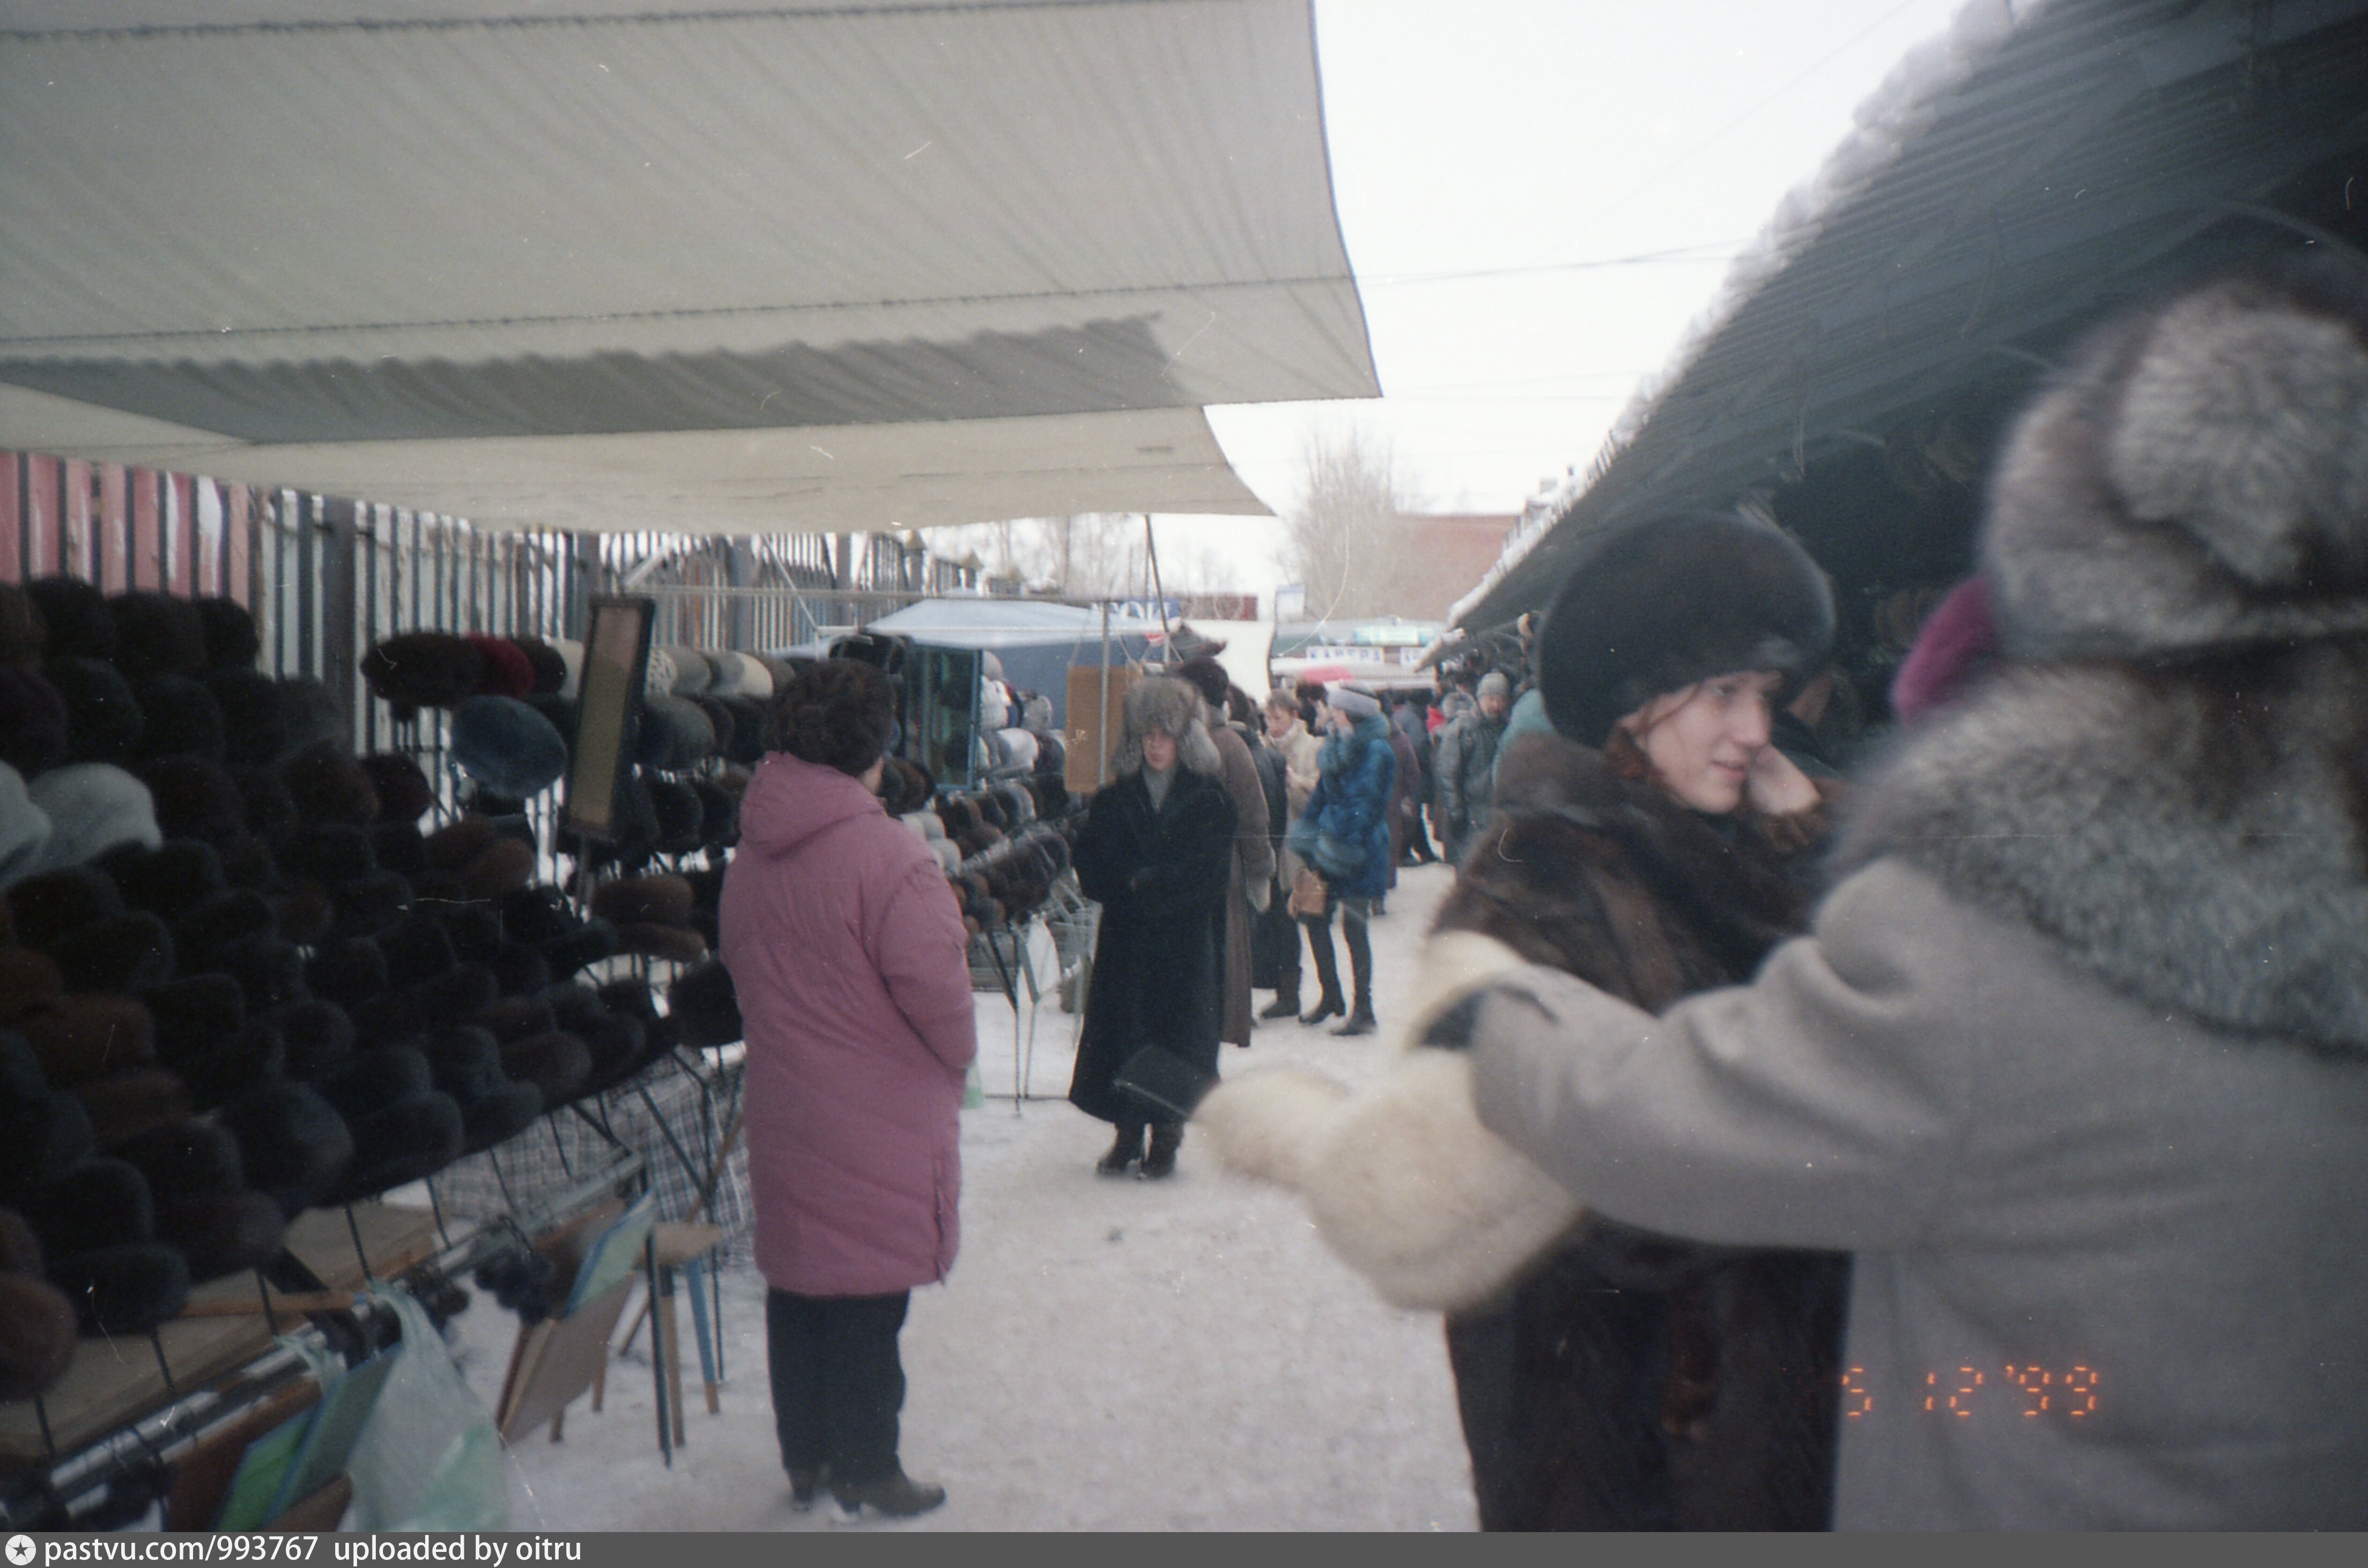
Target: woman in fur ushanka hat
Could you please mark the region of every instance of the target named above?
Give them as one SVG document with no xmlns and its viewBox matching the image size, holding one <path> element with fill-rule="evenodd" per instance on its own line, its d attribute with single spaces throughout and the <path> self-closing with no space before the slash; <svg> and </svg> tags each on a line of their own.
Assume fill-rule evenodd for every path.
<svg viewBox="0 0 2368 1568">
<path fill-rule="evenodd" d="M 1777 948 L 1752 981 L 1661 1008 L 1494 949 L 1424 1042 L 1469 1067 L 1469 1112 L 1576 1203 L 1658 1233 L 1732 1244 L 1851 1251 L 1835 1523 L 1850 1528 L 2360 1528 L 2368 1519 L 2368 1361 L 2348 1355 L 2368 1292 L 2368 1212 L 2354 1198 L 2368 1149 L 2368 274 L 2331 263 L 2218 281 L 2113 321 L 2083 343 L 2016 421 L 1995 466 L 1980 546 L 2002 662 L 1910 732 L 1851 803 L 1812 934 Z"/>
<path fill-rule="evenodd" d="M 1074 856 L 1081 890 L 1103 906 L 1070 1101 L 1088 1114 L 1116 1125 L 1116 1141 L 1097 1167 L 1105 1176 L 1121 1176 L 1137 1164 L 1148 1178 L 1172 1175 L 1183 1128 L 1117 1085 L 1118 1073 L 1138 1051 L 1156 1046 L 1203 1075 L 1215 1074 L 1223 1015 L 1223 903 L 1232 874 L 1235 813 L 1217 751 L 1202 725 L 1201 694 L 1182 680 L 1159 676 L 1144 680 L 1125 696 L 1123 737 L 1112 758 L 1113 782 L 1096 793 Z"/>
</svg>

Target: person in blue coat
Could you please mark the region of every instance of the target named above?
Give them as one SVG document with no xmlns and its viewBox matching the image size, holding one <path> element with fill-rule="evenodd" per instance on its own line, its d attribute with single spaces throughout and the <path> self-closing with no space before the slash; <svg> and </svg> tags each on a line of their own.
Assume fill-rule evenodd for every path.
<svg viewBox="0 0 2368 1568">
<path fill-rule="evenodd" d="M 1372 1006 L 1372 959 L 1369 926 L 1375 903 L 1386 892 L 1391 856 L 1388 809 L 1395 788 L 1396 762 L 1389 739 L 1389 724 L 1374 694 L 1345 683 L 1332 687 L 1326 697 L 1328 733 L 1318 757 L 1318 779 L 1302 815 L 1302 831 L 1321 839 L 1335 863 L 1323 872 L 1327 890 L 1321 915 L 1302 915 L 1322 992 L 1315 1009 L 1300 1017 L 1306 1026 L 1346 1013 L 1346 1020 L 1331 1032 L 1344 1036 L 1368 1035 L 1377 1028 Z M 1354 1007 L 1343 1004 L 1330 932 L 1334 909 L 1339 910 L 1350 962 Z M 1341 857 L 1355 858 L 1350 869 Z"/>
</svg>

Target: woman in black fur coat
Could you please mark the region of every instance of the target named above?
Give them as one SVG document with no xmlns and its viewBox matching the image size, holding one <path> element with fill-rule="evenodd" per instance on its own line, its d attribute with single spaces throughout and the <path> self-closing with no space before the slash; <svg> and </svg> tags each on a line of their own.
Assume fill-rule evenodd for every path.
<svg viewBox="0 0 2368 1568">
<path fill-rule="evenodd" d="M 1392 1085 L 1356 1103 L 1350 1128 L 1304 1083 L 1245 1075 L 1201 1110 L 1229 1165 L 1306 1189 L 1330 1240 L 1402 1304 L 1450 1308 L 1446 1334 L 1486 1529 L 1816 1529 L 1827 1524 L 1847 1257 L 1837 1254 L 1725 1248 L 1660 1236 L 1588 1215 L 1508 1167 L 1501 1181 L 1524 1202 L 1462 1201 L 1455 1185 L 1341 1164 L 1353 1144 L 1415 1172 L 1482 1169 L 1510 1153 L 1450 1157 L 1453 1131 L 1430 1119 L 1462 1092 L 1454 1053 L 1412 1051 Z M 1809 903 L 1793 863 L 1824 835 L 1821 791 L 1769 744 L 1770 713 L 1787 683 L 1816 665 L 1832 633 L 1829 590 L 1807 555 L 1775 528 L 1733 517 L 1663 520 L 1608 540 L 1573 572 L 1540 640 L 1540 686 L 1557 733 L 1522 736 L 1499 759 L 1494 810 L 1438 917 L 1439 933 L 1474 933 L 1656 1012 L 1693 993 L 1749 979 L 1770 949 L 1803 927 Z M 1407 1204 L 1449 1236 L 1460 1223 L 1473 1237 L 1428 1248 Z M 1502 1209 L 1532 1216 L 1517 1234 L 1481 1221 Z M 1435 936 L 1432 966 L 1452 969 L 1460 949 Z M 1357 1196 L 1396 1179 L 1403 1203 Z M 1322 1153 L 1294 1167 L 1291 1145 Z"/>
</svg>

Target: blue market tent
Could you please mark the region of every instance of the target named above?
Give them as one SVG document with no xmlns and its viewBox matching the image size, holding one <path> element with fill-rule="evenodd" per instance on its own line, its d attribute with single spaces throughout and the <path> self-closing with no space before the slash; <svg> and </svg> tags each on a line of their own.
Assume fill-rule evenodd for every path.
<svg viewBox="0 0 2368 1568">
<path fill-rule="evenodd" d="M 1099 667 L 1104 658 L 1104 614 L 1099 608 L 1033 600 L 978 598 L 925 599 L 871 622 L 866 630 L 905 636 L 918 644 L 991 651 L 1001 663 L 1007 683 L 1015 688 L 1042 692 L 1052 701 L 1055 727 L 1066 728 L 1065 698 L 1068 670 L 1073 666 Z M 1109 619 L 1109 661 L 1113 667 L 1149 659 L 1163 639 L 1156 623 L 1112 613 Z"/>
</svg>

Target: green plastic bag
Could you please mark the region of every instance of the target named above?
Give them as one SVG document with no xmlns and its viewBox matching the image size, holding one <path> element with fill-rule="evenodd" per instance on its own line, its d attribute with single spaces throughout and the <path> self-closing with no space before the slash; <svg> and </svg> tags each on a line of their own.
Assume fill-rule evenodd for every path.
<svg viewBox="0 0 2368 1568">
<path fill-rule="evenodd" d="M 358 1531 L 500 1531 L 508 1528 L 507 1469 L 498 1433 L 425 1310 L 399 1285 L 371 1292 L 399 1318 L 402 1339 L 400 1352 L 348 1466 L 355 1492 L 349 1527 Z"/>
</svg>

